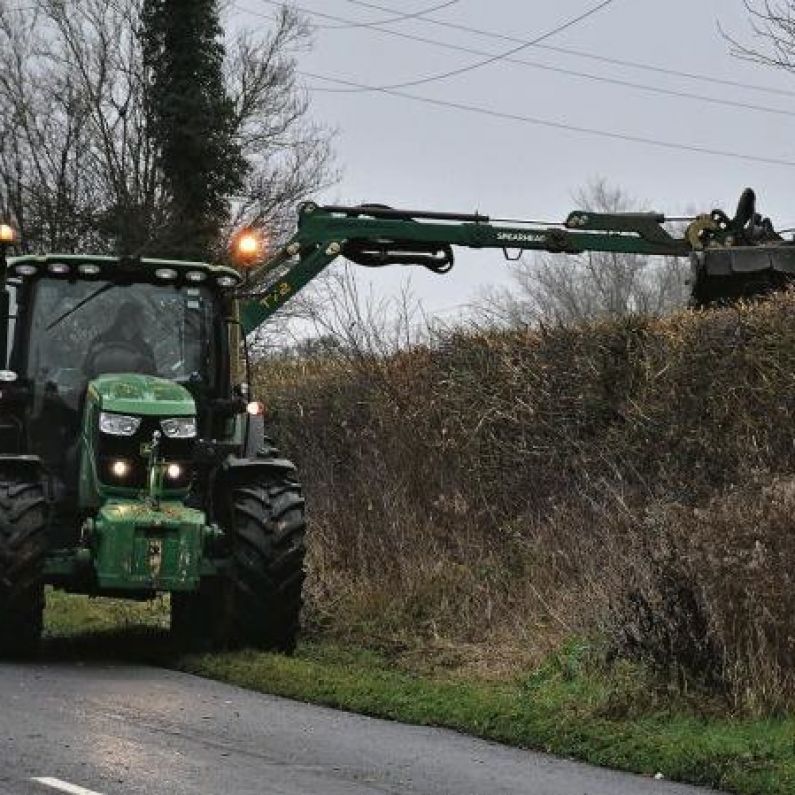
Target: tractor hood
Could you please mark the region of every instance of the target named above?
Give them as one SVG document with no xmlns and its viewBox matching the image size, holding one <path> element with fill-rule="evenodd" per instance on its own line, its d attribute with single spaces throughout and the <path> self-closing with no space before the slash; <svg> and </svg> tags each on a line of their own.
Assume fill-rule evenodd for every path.
<svg viewBox="0 0 795 795">
<path fill-rule="evenodd" d="M 89 396 L 94 399 L 102 410 L 116 413 L 151 416 L 192 416 L 196 414 L 195 402 L 189 391 L 177 383 L 153 376 L 129 373 L 102 375 L 92 380 L 88 387 Z"/>
</svg>

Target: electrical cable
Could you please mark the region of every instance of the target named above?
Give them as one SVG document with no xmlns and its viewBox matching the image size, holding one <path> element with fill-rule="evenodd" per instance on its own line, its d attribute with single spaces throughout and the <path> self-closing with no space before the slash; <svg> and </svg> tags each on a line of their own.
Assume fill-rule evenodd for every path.
<svg viewBox="0 0 795 795">
<path fill-rule="evenodd" d="M 791 167 L 795 165 L 795 161 L 764 157 L 693 145 L 665 141 L 615 132 L 575 126 L 549 120 L 497 111 L 472 105 L 437 99 L 376 87 L 367 87 L 373 90 L 388 95 L 395 96 L 426 104 L 509 120 L 597 136 L 605 138 L 649 145 L 675 150 L 686 151 L 754 162 Z M 298 71 L 301 76 L 351 87 L 366 87 L 355 82 L 304 71 Z M 272 21 L 277 21 L 275 17 L 259 12 L 250 11 L 232 3 L 238 9 Z M 324 90 L 310 84 L 307 89 L 312 92 Z M 280 2 L 271 2 L 272 5 L 282 6 Z"/>
<path fill-rule="evenodd" d="M 661 67 L 649 64 L 605 56 L 576 49 L 544 44 L 536 44 L 537 48 L 603 63 L 647 71 L 735 88 L 741 88 L 766 93 L 795 97 L 795 91 L 720 78 L 716 76 Z M 421 21 L 434 26 L 466 32 L 498 40 L 515 43 L 527 43 L 526 39 L 434 18 L 422 17 Z M 365 8 L 396 13 L 395 9 L 365 0 L 344 0 L 348 3 Z"/>
<path fill-rule="evenodd" d="M 795 117 L 795 110 L 789 110 L 735 100 L 717 98 L 706 95 L 654 86 L 644 83 L 600 76 L 514 57 L 507 57 L 504 61 L 540 70 L 601 83 L 679 98 L 745 110 Z M 396 37 L 454 51 L 483 56 L 490 54 L 484 51 L 392 30 L 375 27 L 379 32 Z M 315 91 L 326 93 L 359 93 L 357 89 L 315 87 Z M 346 18 L 319 12 L 314 12 L 299 6 L 292 6 L 301 12 L 342 21 Z"/>
<path fill-rule="evenodd" d="M 353 94 L 362 91 L 372 91 L 377 89 L 388 89 L 392 90 L 419 86 L 461 75 L 500 61 L 556 35 L 576 25 L 612 4 L 616 0 L 602 0 L 584 12 L 549 31 L 529 41 L 501 53 L 492 55 L 484 59 L 450 71 L 399 83 L 374 87 L 367 87 L 353 90 Z M 272 5 L 282 5 L 274 0 L 264 0 Z"/>
<path fill-rule="evenodd" d="M 411 13 L 399 14 L 390 18 L 369 22 L 355 22 L 333 25 L 315 25 L 316 28 L 326 30 L 341 30 L 363 28 L 370 28 L 409 20 L 425 16 L 457 4 L 461 1 L 459 0 L 446 0 L 448 1 Z"/>
<path fill-rule="evenodd" d="M 429 105 L 452 109 L 545 127 L 591 135 L 597 137 L 670 149 L 723 157 L 780 166 L 795 167 L 795 161 L 716 149 L 702 146 L 666 141 L 659 139 L 579 126 L 520 114 L 498 111 L 464 103 L 421 96 L 403 91 L 364 85 L 355 82 L 304 71 L 298 71 L 301 76 L 340 84 L 352 87 L 366 88 L 386 95 L 398 97 Z M 313 86 L 307 86 L 311 92 Z"/>
<path fill-rule="evenodd" d="M 606 77 L 549 65 L 521 58 L 509 57 L 504 61 L 535 69 L 596 82 L 678 98 L 739 109 L 785 116 L 795 116 L 794 111 L 730 99 L 721 99 L 706 95 L 655 86 L 644 83 Z M 482 56 L 491 55 L 485 51 L 375 26 L 371 28 L 383 34 L 458 52 Z M 295 6 L 291 6 L 302 13 L 341 22 L 351 22 L 347 18 Z M 313 91 L 325 93 L 359 93 L 357 89 L 314 87 Z M 272 16 L 255 12 L 235 6 L 240 10 L 268 19 L 273 20 Z M 271 4 L 281 5 L 274 0 Z"/>
</svg>

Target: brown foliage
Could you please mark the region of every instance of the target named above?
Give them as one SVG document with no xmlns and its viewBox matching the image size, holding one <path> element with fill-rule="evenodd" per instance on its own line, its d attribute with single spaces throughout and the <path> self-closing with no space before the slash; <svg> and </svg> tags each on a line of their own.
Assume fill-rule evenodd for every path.
<svg viewBox="0 0 795 795">
<path fill-rule="evenodd" d="M 272 409 L 271 432 L 301 465 L 313 522 L 311 618 L 337 632 L 355 632 L 391 642 L 422 636 L 439 642 L 511 644 L 533 656 L 575 633 L 606 639 L 612 655 L 641 657 L 687 684 L 698 681 L 732 697 L 738 705 L 768 708 L 795 704 L 795 598 L 792 587 L 795 450 L 791 432 L 795 399 L 795 296 L 780 296 L 761 304 L 653 320 L 635 317 L 565 328 L 446 336 L 432 345 L 385 359 L 363 355 L 270 364 L 260 370 L 261 390 Z"/>
</svg>

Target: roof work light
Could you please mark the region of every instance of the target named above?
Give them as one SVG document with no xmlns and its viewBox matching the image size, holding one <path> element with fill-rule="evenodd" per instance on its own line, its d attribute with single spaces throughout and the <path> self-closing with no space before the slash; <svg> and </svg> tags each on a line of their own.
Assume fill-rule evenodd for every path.
<svg viewBox="0 0 795 795">
<path fill-rule="evenodd" d="M 10 225 L 6 223 L 0 223 L 0 289 L 5 295 L 5 286 L 7 270 L 7 265 L 6 252 L 8 247 L 17 242 L 17 237 L 16 230 Z M 2 321 L 4 325 L 8 312 L 7 308 L 8 304 L 7 296 L 4 298 L 0 298 L 0 315 L 2 315 Z M 2 350 L 5 350 L 6 344 L 5 337 L 1 334 L 0 344 L 2 344 Z"/>
<path fill-rule="evenodd" d="M 4 223 L 0 223 L 0 245 L 9 245 L 15 243 L 17 237 L 15 229 L 11 225 Z"/>
<path fill-rule="evenodd" d="M 232 254 L 236 263 L 244 267 L 250 267 L 259 261 L 263 256 L 265 248 L 265 239 L 262 231 L 252 227 L 248 227 L 240 230 L 234 236 L 232 242 Z"/>
</svg>

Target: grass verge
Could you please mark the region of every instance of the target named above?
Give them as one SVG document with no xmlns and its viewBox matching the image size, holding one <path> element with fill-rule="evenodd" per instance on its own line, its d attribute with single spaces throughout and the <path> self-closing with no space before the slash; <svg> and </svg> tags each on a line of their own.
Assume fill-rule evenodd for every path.
<svg viewBox="0 0 795 795">
<path fill-rule="evenodd" d="M 250 651 L 177 657 L 169 645 L 165 603 L 136 605 L 112 600 L 91 600 L 52 593 L 48 597 L 46 655 L 52 657 L 103 657 L 143 660 L 259 691 L 410 723 L 445 727 L 512 745 L 537 749 L 618 769 L 710 786 L 747 795 L 787 795 L 795 791 L 795 718 L 760 719 L 727 717 L 725 707 L 693 697 L 685 698 L 662 689 L 640 669 L 630 666 L 613 667 L 607 672 L 589 664 L 587 650 L 582 644 L 572 644 L 532 673 L 504 681 L 491 681 L 452 670 L 435 670 L 424 663 L 422 673 L 402 661 L 371 650 L 325 641 L 304 642 L 292 658 Z"/>
<path fill-rule="evenodd" d="M 411 723 L 446 727 L 504 743 L 541 750 L 606 766 L 651 775 L 660 772 L 667 778 L 755 795 L 781 795 L 795 791 L 795 719 L 744 720 L 704 714 L 675 703 L 667 704 L 640 691 L 644 676 L 631 668 L 605 676 L 572 662 L 570 654 L 553 656 L 540 670 L 523 680 L 501 683 L 418 676 L 395 668 L 387 659 L 369 650 L 342 648 L 331 643 L 304 643 L 292 659 L 252 651 L 181 658 L 178 669 L 260 691 Z"/>
</svg>

